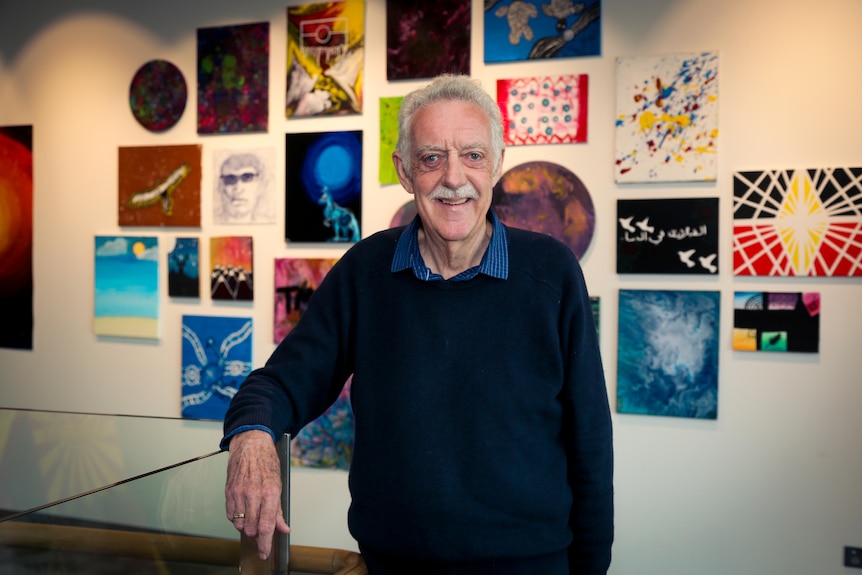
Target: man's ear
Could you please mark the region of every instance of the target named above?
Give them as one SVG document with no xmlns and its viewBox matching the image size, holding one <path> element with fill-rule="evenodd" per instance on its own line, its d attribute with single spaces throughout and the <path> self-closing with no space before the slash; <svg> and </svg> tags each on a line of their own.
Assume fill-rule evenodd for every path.
<svg viewBox="0 0 862 575">
<path fill-rule="evenodd" d="M 392 154 L 393 161 L 400 183 L 408 193 L 412 194 L 414 193 L 411 175 L 406 172 L 406 171 L 402 160 L 398 151 L 394 151 Z"/>
</svg>

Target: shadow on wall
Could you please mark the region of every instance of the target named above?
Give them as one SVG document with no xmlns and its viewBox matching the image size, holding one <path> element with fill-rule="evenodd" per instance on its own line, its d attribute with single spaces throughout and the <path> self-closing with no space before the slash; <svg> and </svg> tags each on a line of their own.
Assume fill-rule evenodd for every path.
<svg viewBox="0 0 862 575">
<path fill-rule="evenodd" d="M 42 31 L 64 20 L 93 15 L 113 16 L 129 20 L 159 36 L 167 43 L 174 43 L 188 36 L 188 19 L 172 17 L 178 10 L 201 11 L 201 27 L 226 23 L 251 22 L 257 20 L 270 20 L 285 9 L 280 4 L 277 11 L 273 13 L 273 6 L 265 3 L 239 3 L 228 0 L 209 0 L 205 3 L 191 5 L 179 4 L 174 0 L 152 0 L 148 2 L 118 2 L 114 0 L 47 0 L 36 3 L 16 2 L 0 2 L 0 22 L 8 23 L 0 36 L 0 61 L 13 62 L 28 43 Z"/>
</svg>

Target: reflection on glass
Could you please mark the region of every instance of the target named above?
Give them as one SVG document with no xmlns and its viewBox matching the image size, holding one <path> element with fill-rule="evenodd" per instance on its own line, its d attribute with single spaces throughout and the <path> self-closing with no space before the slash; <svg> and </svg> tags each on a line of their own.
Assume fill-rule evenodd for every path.
<svg viewBox="0 0 862 575">
<path fill-rule="evenodd" d="M 31 511 L 6 514 L 0 520 L 0 573 L 117 573 L 202 574 L 236 572 L 239 561 L 239 540 L 236 532 L 224 516 L 224 487 L 227 452 L 214 452 L 196 458 L 36 508 Z"/>
</svg>

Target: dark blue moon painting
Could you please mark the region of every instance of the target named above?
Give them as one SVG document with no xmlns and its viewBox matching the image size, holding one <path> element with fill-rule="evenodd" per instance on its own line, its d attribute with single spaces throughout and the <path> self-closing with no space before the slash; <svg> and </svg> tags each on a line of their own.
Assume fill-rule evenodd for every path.
<svg viewBox="0 0 862 575">
<path fill-rule="evenodd" d="M 286 202 L 285 237 L 289 242 L 356 242 L 360 240 L 362 163 L 362 131 L 342 131 L 338 132 L 286 134 Z"/>
<path fill-rule="evenodd" d="M 718 407 L 718 348 L 720 291 L 619 290 L 619 328 L 617 412 L 621 413 L 705 419 L 717 419 Z"/>
</svg>

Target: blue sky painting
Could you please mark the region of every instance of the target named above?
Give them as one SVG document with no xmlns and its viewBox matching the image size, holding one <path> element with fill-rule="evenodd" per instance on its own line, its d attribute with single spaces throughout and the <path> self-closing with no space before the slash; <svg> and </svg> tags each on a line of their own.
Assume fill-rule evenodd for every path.
<svg viewBox="0 0 862 575">
<path fill-rule="evenodd" d="M 718 407 L 718 346 L 720 295 L 719 291 L 625 290 L 619 290 L 619 331 L 617 412 L 621 413 L 707 419 L 717 419 Z"/>
<path fill-rule="evenodd" d="M 95 236 L 95 292 L 94 331 L 97 335 L 154 339 L 159 337 L 158 251 L 158 239 L 154 237 L 130 236 Z"/>
</svg>

